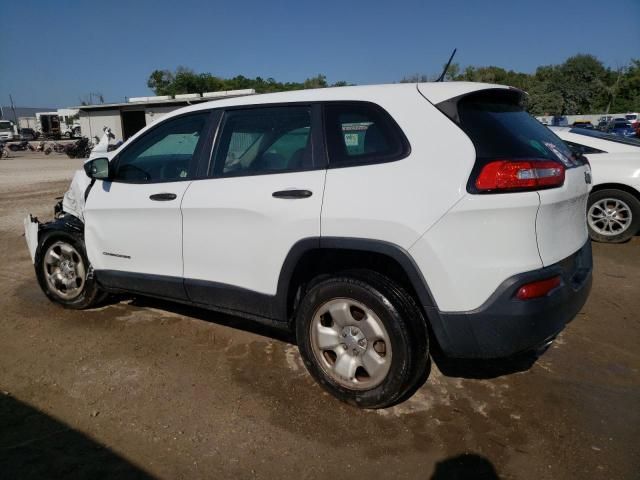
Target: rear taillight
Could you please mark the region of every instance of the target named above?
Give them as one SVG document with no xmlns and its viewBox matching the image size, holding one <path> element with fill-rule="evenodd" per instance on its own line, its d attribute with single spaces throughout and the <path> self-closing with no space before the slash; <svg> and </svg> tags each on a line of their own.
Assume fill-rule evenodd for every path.
<svg viewBox="0 0 640 480">
<path fill-rule="evenodd" d="M 517 298 L 521 300 L 528 300 L 545 296 L 561 284 L 561 276 L 556 276 L 547 279 L 529 283 L 520 287 L 516 295 Z"/>
<path fill-rule="evenodd" d="M 475 186 L 478 192 L 489 192 L 533 190 L 544 188 L 557 187 L 564 185 L 565 173 L 565 166 L 558 162 L 532 159 L 534 160 L 495 160 L 488 163 L 483 166 L 475 181 Z"/>
</svg>

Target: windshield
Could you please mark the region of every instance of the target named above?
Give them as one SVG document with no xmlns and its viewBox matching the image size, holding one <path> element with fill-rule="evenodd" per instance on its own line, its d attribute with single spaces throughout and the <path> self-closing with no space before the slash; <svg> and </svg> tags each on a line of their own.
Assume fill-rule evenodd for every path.
<svg viewBox="0 0 640 480">
<path fill-rule="evenodd" d="M 11 122 L 7 121 L 0 121 L 0 130 L 4 130 L 11 129 Z"/>
<path fill-rule="evenodd" d="M 628 120 L 637 120 L 638 115 L 636 114 L 629 114 L 624 117 Z"/>
<path fill-rule="evenodd" d="M 640 147 L 640 139 L 628 138 L 623 137 L 603 132 L 596 130 L 589 130 L 583 129 L 573 128 L 568 131 L 571 133 L 592 137 L 599 138 L 605 140 L 623 144 L 635 146 Z"/>
</svg>

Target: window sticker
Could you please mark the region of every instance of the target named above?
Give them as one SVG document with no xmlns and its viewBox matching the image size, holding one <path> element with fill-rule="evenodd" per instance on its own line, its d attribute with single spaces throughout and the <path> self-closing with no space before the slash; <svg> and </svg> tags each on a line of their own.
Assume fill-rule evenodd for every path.
<svg viewBox="0 0 640 480">
<path fill-rule="evenodd" d="M 545 146 L 561 160 L 567 166 L 573 164 L 572 160 L 559 150 L 557 146 L 550 142 L 544 142 Z"/>
<path fill-rule="evenodd" d="M 359 145 L 359 134 L 349 133 L 348 134 L 344 134 L 345 145 L 348 147 L 354 147 Z"/>
</svg>

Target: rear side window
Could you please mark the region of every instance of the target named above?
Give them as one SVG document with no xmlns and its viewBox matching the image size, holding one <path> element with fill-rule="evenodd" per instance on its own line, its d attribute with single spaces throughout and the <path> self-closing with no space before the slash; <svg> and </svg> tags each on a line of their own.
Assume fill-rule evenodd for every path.
<svg viewBox="0 0 640 480">
<path fill-rule="evenodd" d="M 624 137 L 596 130 L 572 129 L 568 132 L 601 139 L 609 141 L 632 146 L 640 147 L 640 139 L 634 138 Z"/>
<path fill-rule="evenodd" d="M 221 176 L 250 175 L 305 170 L 313 167 L 312 158 L 311 127 L 311 108 L 307 106 L 294 106 L 290 107 L 270 107 L 228 111 L 225 114 L 219 142 L 215 152 L 214 165 L 214 175 Z"/>
<path fill-rule="evenodd" d="M 581 161 L 575 158 L 565 143 L 546 127 L 528 114 L 522 106 L 520 92 L 511 90 L 488 90 L 466 96 L 457 101 L 457 110 L 450 105 L 443 105 L 441 109 L 450 115 L 454 111 L 455 119 L 475 145 L 477 159 L 481 162 L 502 159 L 535 159 L 560 161 L 568 168 L 581 165 Z M 444 103 L 456 101 L 455 99 Z"/>
<path fill-rule="evenodd" d="M 383 109 L 372 104 L 361 102 L 347 102 L 349 103 L 326 104 L 324 108 L 328 150 L 330 161 L 330 167 L 345 166 L 352 166 L 397 160 L 407 155 L 409 150 L 408 143 L 399 127 Z"/>
<path fill-rule="evenodd" d="M 586 145 L 575 143 L 576 142 L 564 141 L 568 146 L 574 155 L 590 154 L 607 153 L 602 150 L 597 149 Z"/>
</svg>

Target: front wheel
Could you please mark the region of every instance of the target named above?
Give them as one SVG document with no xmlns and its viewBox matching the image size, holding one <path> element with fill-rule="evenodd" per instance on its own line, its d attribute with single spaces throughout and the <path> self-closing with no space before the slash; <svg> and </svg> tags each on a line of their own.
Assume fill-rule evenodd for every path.
<svg viewBox="0 0 640 480">
<path fill-rule="evenodd" d="M 103 300 L 105 295 L 99 288 L 94 278 L 90 273 L 90 265 L 86 255 L 83 242 L 70 234 L 60 233 L 49 239 L 38 249 L 35 260 L 36 275 L 40 286 L 49 299 L 67 308 L 76 309 L 83 309 L 91 307 Z"/>
<path fill-rule="evenodd" d="M 605 189 L 594 192 L 589 196 L 587 212 L 587 220 L 590 236 L 594 241 L 613 243 L 621 243 L 627 241 L 637 233 L 640 228 L 640 201 L 633 195 L 623 190 L 611 189 Z"/>
<path fill-rule="evenodd" d="M 319 384 L 340 400 L 364 408 L 384 408 L 397 403 L 425 377 L 428 361 L 428 338 L 425 321 L 420 310 L 410 296 L 387 278 L 373 272 L 359 271 L 321 280 L 309 289 L 300 303 L 296 317 L 296 330 L 297 342 L 306 367 Z"/>
</svg>

